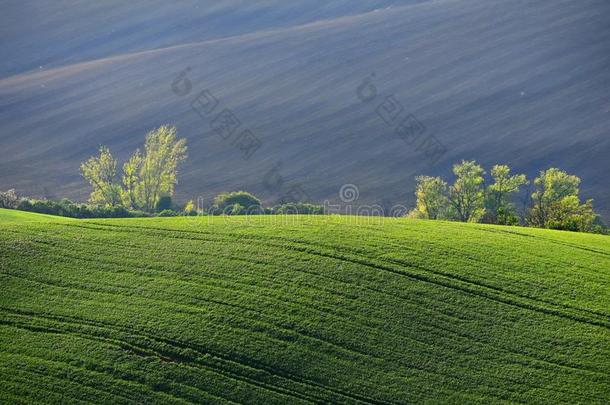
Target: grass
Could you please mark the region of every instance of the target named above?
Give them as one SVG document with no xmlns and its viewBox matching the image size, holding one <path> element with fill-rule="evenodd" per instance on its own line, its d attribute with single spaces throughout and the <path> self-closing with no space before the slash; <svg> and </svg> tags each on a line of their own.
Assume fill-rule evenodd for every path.
<svg viewBox="0 0 610 405">
<path fill-rule="evenodd" d="M 17 210 L 7 209 L 0 208 L 0 226 L 9 223 L 14 223 L 33 222 L 31 221 L 40 222 L 59 222 L 69 221 L 72 219 L 68 218 L 55 216 L 42 214 L 26 212 Z"/>
<path fill-rule="evenodd" d="M 7 214 L 0 211 L 0 402 L 184 403 L 188 402 L 307 403 L 521 402 L 536 403 L 608 403 L 610 391 L 610 238 L 605 236 L 519 228 L 426 221 L 345 217 L 170 218 L 66 221 L 3 221 Z"/>
</svg>

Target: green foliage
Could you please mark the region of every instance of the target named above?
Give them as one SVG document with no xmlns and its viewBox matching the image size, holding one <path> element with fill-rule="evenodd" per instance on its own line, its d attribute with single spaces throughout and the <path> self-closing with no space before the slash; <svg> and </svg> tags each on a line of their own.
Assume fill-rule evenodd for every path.
<svg viewBox="0 0 610 405">
<path fill-rule="evenodd" d="M 144 156 L 139 159 L 139 174 L 136 187 L 138 204 L 137 207 L 149 212 L 153 210 L 161 196 L 166 195 L 173 195 L 178 173 L 177 169 L 179 164 L 186 159 L 187 148 L 185 139 L 178 140 L 176 134 L 176 127 L 163 126 L 148 133 L 146 137 Z M 135 157 L 131 159 L 138 161 Z"/>
<path fill-rule="evenodd" d="M 187 146 L 185 139 L 177 139 L 176 128 L 171 126 L 162 126 L 148 133 L 146 138 L 143 156 L 138 149 L 128 161 L 124 163 L 120 185 L 118 181 L 116 172 L 117 162 L 112 156 L 108 148 L 100 147 L 100 157 L 93 157 L 81 165 L 81 172 L 94 188 L 89 201 L 94 204 L 111 205 L 122 205 L 129 209 L 153 212 L 162 197 L 173 195 L 178 173 L 178 165 L 186 159 Z"/>
<path fill-rule="evenodd" d="M 464 161 L 453 166 L 453 172 L 456 177 L 455 182 L 449 188 L 448 196 L 450 212 L 448 217 L 464 222 L 476 222 L 480 220 L 484 213 L 484 199 L 485 195 L 484 180 L 485 170 L 474 161 Z"/>
<path fill-rule="evenodd" d="M 122 206 L 118 205 L 113 206 L 105 205 L 94 205 L 78 204 L 66 199 L 60 201 L 28 199 L 23 199 L 20 203 L 17 209 L 23 211 L 66 217 L 83 219 L 88 218 L 123 218 L 149 216 L 148 214 L 140 211 L 133 210 L 129 210 Z"/>
<path fill-rule="evenodd" d="M 494 165 L 491 171 L 492 183 L 485 189 L 484 169 L 473 161 L 463 161 L 452 168 L 457 180 L 449 187 L 440 177 L 416 176 L 416 207 L 409 213 L 409 217 L 419 219 L 447 219 L 465 222 L 483 222 L 504 225 L 518 225 L 524 222 L 518 215 L 512 199 L 522 186 L 529 184 L 524 174 L 512 175 L 508 165 Z M 532 195 L 533 205 L 525 221 L 529 226 L 585 232 L 605 233 L 607 229 L 593 209 L 592 199 L 581 204 L 578 196 L 580 179 L 556 168 L 552 168 L 542 172 L 534 181 L 535 190 Z"/>
<path fill-rule="evenodd" d="M 85 162 L 80 165 L 81 173 L 90 184 L 93 190 L 89 199 L 92 204 L 99 204 L 113 206 L 119 204 L 121 200 L 121 186 L 117 183 L 116 174 L 117 161 L 112 155 L 109 149 L 102 145 L 99 149 L 99 157 L 91 157 Z"/>
<path fill-rule="evenodd" d="M 485 201 L 485 215 L 483 221 L 486 222 L 504 225 L 517 225 L 520 221 L 514 205 L 511 201 L 511 197 L 518 192 L 522 186 L 528 183 L 525 175 L 521 174 L 511 176 L 510 169 L 507 165 L 495 165 L 490 172 L 494 182 L 488 186 Z"/>
<path fill-rule="evenodd" d="M 215 197 L 212 210 L 215 214 L 236 215 L 235 212 L 243 213 L 245 212 L 254 214 L 261 212 L 261 201 L 256 197 L 250 193 L 243 191 L 234 191 L 236 192 L 222 193 Z M 240 207 L 235 207 L 237 205 Z"/>
<path fill-rule="evenodd" d="M 448 209 L 447 187 L 447 183 L 439 177 L 419 176 L 416 179 L 416 189 L 415 193 L 416 199 L 416 208 L 409 213 L 409 217 L 423 219 L 441 219 L 446 217 Z"/>
<path fill-rule="evenodd" d="M 171 196 L 165 195 L 161 196 L 160 196 L 155 206 L 155 210 L 156 212 L 160 212 L 164 210 L 167 210 L 172 209 L 172 200 Z"/>
<path fill-rule="evenodd" d="M 195 216 L 198 214 L 194 204 L 193 200 L 189 200 L 185 205 L 183 209 L 184 214 L 188 216 Z"/>
<path fill-rule="evenodd" d="M 25 211 L 31 211 L 32 209 L 32 204 L 29 199 L 22 199 L 16 209 L 18 210 Z"/>
<path fill-rule="evenodd" d="M 283 215 L 298 214 L 319 215 L 324 214 L 324 206 L 306 203 L 291 203 L 283 204 L 279 206 L 273 208 L 272 213 L 274 214 Z"/>
<path fill-rule="evenodd" d="M 580 179 L 554 167 L 545 171 L 541 171 L 539 176 L 534 180 L 535 190 L 532 195 L 533 206 L 529 213 L 528 222 L 534 226 L 546 228 L 588 232 L 599 232 L 603 230 L 594 223 L 597 216 L 594 211 L 592 200 L 588 200 L 582 205 L 580 201 L 579 194 Z"/>
<path fill-rule="evenodd" d="M 181 215 L 177 212 L 171 209 L 164 209 L 157 214 L 157 216 L 162 217 L 173 217 Z"/>
<path fill-rule="evenodd" d="M 137 150 L 128 161 L 123 164 L 123 177 L 122 175 L 123 188 L 121 194 L 123 205 L 129 208 L 143 207 L 142 195 L 143 193 L 142 184 L 140 180 L 140 174 L 142 167 L 143 159 L 139 150 Z"/>
<path fill-rule="evenodd" d="M 610 240 L 607 236 L 524 228 L 515 229 L 486 225 L 376 218 L 376 224 L 370 227 L 370 217 L 300 216 L 293 222 L 277 216 L 258 217 L 113 219 L 54 222 L 0 223 L 0 403 L 290 403 L 469 403 L 604 404 L 610 396 L 610 323 Z"/>
</svg>

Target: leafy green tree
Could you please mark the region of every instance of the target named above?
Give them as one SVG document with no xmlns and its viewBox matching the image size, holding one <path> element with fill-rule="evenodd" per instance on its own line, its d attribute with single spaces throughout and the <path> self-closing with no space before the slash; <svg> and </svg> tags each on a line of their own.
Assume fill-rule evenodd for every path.
<svg viewBox="0 0 610 405">
<path fill-rule="evenodd" d="M 176 132 L 176 128 L 171 126 L 163 126 L 148 133 L 146 137 L 145 148 L 145 152 L 139 164 L 139 173 L 137 185 L 135 187 L 139 207 L 148 212 L 152 212 L 161 196 L 166 195 L 172 196 L 174 191 L 174 187 L 177 182 L 178 165 L 186 159 L 187 148 L 185 139 L 177 139 Z M 138 161 L 134 154 L 133 161 Z"/>
<path fill-rule="evenodd" d="M 593 209 L 592 200 L 587 200 L 583 205 L 580 201 L 579 192 L 580 178 L 556 168 L 551 168 L 542 172 L 534 181 L 535 190 L 532 194 L 533 206 L 528 215 L 528 223 L 536 227 L 590 232 L 598 230 L 595 224 L 597 217 Z"/>
<path fill-rule="evenodd" d="M 485 207 L 485 222 L 507 225 L 515 225 L 519 223 L 519 218 L 516 213 L 516 209 L 514 205 L 511 201 L 511 197 L 519 191 L 520 187 L 528 183 L 525 175 L 521 174 L 511 176 L 509 166 L 505 165 L 494 165 L 491 172 L 494 183 L 487 187 Z"/>
<path fill-rule="evenodd" d="M 450 217 L 463 222 L 477 222 L 483 215 L 485 210 L 484 205 L 484 177 L 485 172 L 483 168 L 474 161 L 464 161 L 453 166 L 453 171 L 456 177 L 456 181 L 449 188 L 448 197 L 450 209 Z"/>
<path fill-rule="evenodd" d="M 178 165 L 186 159 L 186 139 L 177 139 L 175 126 L 163 126 L 147 133 L 143 156 L 138 149 L 123 166 L 123 174 L 120 183 L 117 179 L 116 171 L 117 163 L 107 147 L 100 147 L 100 157 L 92 157 L 81 165 L 81 171 L 84 177 L 89 181 L 93 188 L 90 199 L 92 204 L 112 205 L 122 205 L 130 209 L 153 212 L 162 195 L 172 197 L 177 180 Z"/>
<path fill-rule="evenodd" d="M 415 193 L 416 199 L 416 207 L 409 213 L 409 217 L 425 219 L 441 219 L 446 215 L 448 206 L 447 189 L 447 183 L 439 177 L 421 176 L 416 176 L 416 189 Z"/>
<path fill-rule="evenodd" d="M 142 192 L 139 177 L 142 166 L 143 159 L 139 150 L 137 150 L 132 156 L 123 166 L 123 177 L 122 175 L 123 189 L 121 195 L 123 205 L 131 209 L 141 209 L 141 200 L 140 196 Z"/>
<path fill-rule="evenodd" d="M 120 204 L 121 188 L 117 182 L 116 173 L 117 161 L 112 155 L 109 149 L 102 145 L 99 150 L 100 154 L 98 157 L 90 157 L 87 161 L 82 163 L 80 168 L 82 174 L 89 182 L 93 189 L 89 199 L 91 203 L 112 206 Z"/>
<path fill-rule="evenodd" d="M 592 232 L 598 231 L 595 222 L 597 216 L 593 209 L 592 200 L 588 200 L 583 204 L 580 203 L 578 196 L 572 195 L 564 198 L 557 202 L 547 222 L 547 227 L 553 229 L 557 229 L 573 231 Z"/>
<path fill-rule="evenodd" d="M 578 196 L 580 180 L 577 176 L 567 174 L 566 172 L 556 168 L 552 168 L 540 172 L 540 174 L 534 181 L 534 191 L 532 194 L 533 207 L 530 211 L 528 221 L 531 225 L 539 227 L 547 227 L 549 219 L 553 216 L 553 212 L 557 207 L 560 201 L 565 198 L 571 196 Z"/>
</svg>

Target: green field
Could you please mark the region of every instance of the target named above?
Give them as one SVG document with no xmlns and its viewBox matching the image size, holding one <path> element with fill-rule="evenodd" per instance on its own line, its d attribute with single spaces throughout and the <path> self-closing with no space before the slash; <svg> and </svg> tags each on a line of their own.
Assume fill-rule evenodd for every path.
<svg viewBox="0 0 610 405">
<path fill-rule="evenodd" d="M 43 221 L 44 222 L 55 222 L 62 221 L 60 222 L 69 221 L 73 219 L 67 218 L 54 216 L 42 214 L 26 212 L 22 211 L 5 209 L 0 208 L 0 226 L 9 223 L 19 222 L 19 223 L 36 221 L 37 222 Z"/>
<path fill-rule="evenodd" d="M 17 221 L 0 210 L 0 403 L 66 402 L 141 403 L 231 402 L 242 403 L 419 403 L 423 402 L 540 403 L 608 403 L 610 399 L 610 238 L 606 236 L 520 228 L 414 220 L 343 217 L 236 217 L 99 220 Z"/>
</svg>

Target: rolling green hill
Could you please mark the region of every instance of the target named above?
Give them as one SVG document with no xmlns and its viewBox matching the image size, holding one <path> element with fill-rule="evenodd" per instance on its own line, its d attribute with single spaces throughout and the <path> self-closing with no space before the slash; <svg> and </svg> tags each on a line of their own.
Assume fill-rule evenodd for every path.
<svg viewBox="0 0 610 405">
<path fill-rule="evenodd" d="M 33 221 L 38 222 L 63 222 L 73 220 L 68 218 L 49 215 L 27 212 L 9 209 L 0 208 L 0 224 L 17 223 L 29 222 Z"/>
<path fill-rule="evenodd" d="M 336 200 L 339 188 L 349 182 L 360 188 L 359 204 L 412 204 L 415 175 L 450 176 L 452 163 L 475 158 L 489 170 L 493 164 L 504 163 L 531 178 L 544 168 L 556 166 L 581 177 L 583 197 L 594 199 L 596 208 L 610 222 L 610 189 L 606 178 L 610 168 L 610 25 L 608 0 L 269 0 L 179 1 L 146 0 L 90 2 L 28 1 L 5 2 L 0 18 L 0 98 L 0 189 L 14 188 L 23 195 L 86 200 L 88 187 L 79 172 L 79 163 L 96 153 L 100 144 L 109 146 L 122 162 L 141 145 L 146 132 L 162 124 L 176 125 L 180 135 L 188 140 L 189 158 L 182 167 L 176 197 L 182 202 L 202 196 L 211 199 L 220 192 L 242 189 L 252 192 L 268 203 L 276 202 L 297 187 L 310 201 Z M 225 108 L 233 112 L 242 125 L 232 137 L 214 132 L 211 124 Z M 401 139 L 395 129 L 411 113 L 426 129 L 418 141 Z M 262 142 L 260 148 L 247 161 L 235 144 L 237 135 L 247 128 Z M 436 162 L 431 162 L 420 149 L 427 136 L 434 136 L 448 151 Z M 194 111 L 190 105 L 207 89 L 219 104 L 210 114 Z M 404 112 L 396 121 L 379 115 L 380 105 L 392 95 Z M 172 93 L 172 82 L 187 69 L 192 88 L 188 96 Z M 377 91 L 377 99 L 365 102 L 358 98 L 358 88 L 370 77 Z M 270 188 L 266 181 L 277 163 L 284 185 Z"/>
<path fill-rule="evenodd" d="M 31 222 L 6 221 L 0 212 L 0 339 L 0 402 L 14 403 L 95 401 L 109 403 L 184 402 L 309 403 L 365 403 L 450 402 L 607 403 L 610 396 L 610 237 L 531 229 L 413 220 L 325 216 L 140 219 Z"/>
</svg>

